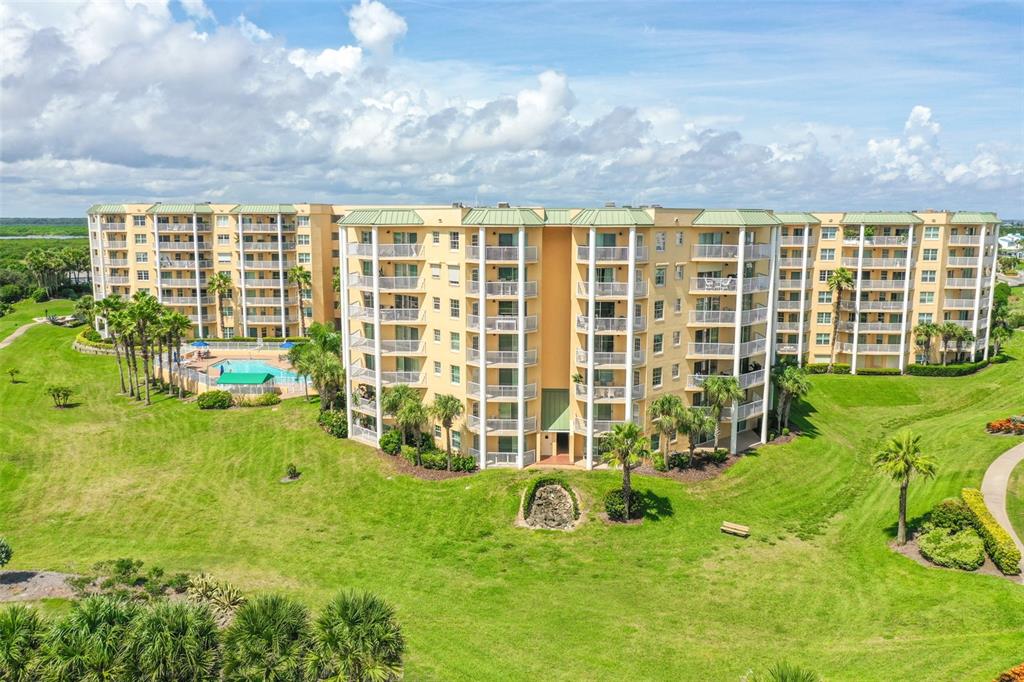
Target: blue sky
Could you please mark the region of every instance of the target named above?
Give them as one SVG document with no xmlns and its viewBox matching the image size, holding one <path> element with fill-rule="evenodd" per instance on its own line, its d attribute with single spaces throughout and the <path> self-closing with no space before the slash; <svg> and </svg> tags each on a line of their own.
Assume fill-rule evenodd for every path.
<svg viewBox="0 0 1024 682">
<path fill-rule="evenodd" d="M 100 198 L 315 199 L 341 202 L 495 200 L 568 204 L 637 200 L 679 205 L 761 205 L 780 208 L 989 208 L 1024 217 L 1024 3 L 885 3 L 473 2 L 413 1 L 225 2 L 194 0 L 120 9 L 118 1 L 42 13 L 32 3 L 9 5 L 4 25 L 20 27 L 6 101 L 34 81 L 31 103 L 4 107 L 0 214 L 13 215 L 44 203 L 59 213 Z M 56 29 L 79 60 L 57 75 L 47 68 L 47 26 Z M 174 59 L 154 64 L 144 53 L 166 42 L 169 54 L 189 39 L 195 41 L 174 71 Z M 82 112 L 77 121 L 48 121 L 47 112 L 58 105 Z M 101 26 L 146 25 L 142 37 L 129 38 Z"/>
</svg>

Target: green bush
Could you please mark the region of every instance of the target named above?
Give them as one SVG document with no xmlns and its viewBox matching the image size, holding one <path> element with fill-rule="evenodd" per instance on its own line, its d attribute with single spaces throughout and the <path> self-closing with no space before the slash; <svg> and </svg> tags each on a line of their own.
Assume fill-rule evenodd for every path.
<svg viewBox="0 0 1024 682">
<path fill-rule="evenodd" d="M 933 526 L 954 532 L 973 527 L 973 516 L 964 501 L 959 498 L 949 498 L 938 503 L 931 511 L 930 520 Z"/>
<path fill-rule="evenodd" d="M 321 411 L 317 420 L 321 428 L 329 434 L 337 438 L 348 438 L 348 426 L 344 412 L 332 411 Z"/>
<path fill-rule="evenodd" d="M 655 470 L 661 472 L 665 472 L 669 469 L 664 456 L 660 451 L 655 451 L 652 455 L 652 465 Z"/>
<path fill-rule="evenodd" d="M 50 299 L 45 290 L 41 287 L 37 287 L 29 293 L 28 298 L 37 303 L 44 302 Z"/>
<path fill-rule="evenodd" d="M 436 470 L 445 470 L 447 467 L 447 458 L 445 452 L 434 449 L 430 449 L 421 452 L 420 457 L 424 468 Z"/>
<path fill-rule="evenodd" d="M 918 546 L 923 556 L 936 565 L 970 571 L 976 570 L 984 563 L 984 544 L 976 532 L 972 528 L 952 533 L 946 528 L 935 528 L 918 539 Z"/>
<path fill-rule="evenodd" d="M 907 368 L 907 373 L 916 376 L 951 377 L 961 376 L 972 374 L 987 366 L 988 362 L 983 360 L 978 362 L 946 365 L 946 366 L 935 364 L 924 365 L 918 364 L 910 364 Z"/>
<path fill-rule="evenodd" d="M 825 374 L 829 373 L 828 367 L 828 363 L 810 363 L 805 365 L 807 371 L 811 374 Z M 849 374 L 851 368 L 850 364 L 842 363 L 836 363 L 833 367 L 832 374 Z"/>
<path fill-rule="evenodd" d="M 113 346 L 110 342 L 104 341 L 100 335 L 90 327 L 81 331 L 76 337 L 76 341 L 79 345 L 107 350 L 112 350 Z"/>
<path fill-rule="evenodd" d="M 987 509 L 981 492 L 976 489 L 964 488 L 962 492 L 962 497 L 968 509 L 972 515 L 973 526 L 984 542 L 985 549 L 992 560 L 1003 573 L 1009 575 L 1016 575 L 1020 573 L 1021 554 L 1009 534 L 999 524 Z"/>
<path fill-rule="evenodd" d="M 452 458 L 452 470 L 462 472 L 471 472 L 477 470 L 477 461 L 472 456 L 466 455 L 461 455 L 453 453 Z"/>
<path fill-rule="evenodd" d="M 991 356 L 989 359 L 989 364 L 1001 364 L 1007 362 L 1009 359 L 1009 357 L 1001 352 L 999 354 Z"/>
<path fill-rule="evenodd" d="M 271 406 L 279 404 L 281 401 L 280 395 L 275 392 L 268 392 L 252 396 L 239 395 L 235 397 L 235 405 L 239 407 L 248 407 Z"/>
<path fill-rule="evenodd" d="M 609 519 L 615 521 L 626 521 L 624 493 L 620 487 L 609 491 L 604 498 L 604 507 Z M 643 511 L 640 496 L 633 490 L 631 495 L 630 516 L 633 520 L 643 517 Z"/>
<path fill-rule="evenodd" d="M 8 541 L 4 537 L 0 537 L 0 567 L 4 566 L 9 562 L 13 555 L 13 551 Z"/>
<path fill-rule="evenodd" d="M 409 445 L 403 445 L 400 447 L 401 457 L 414 466 L 418 463 L 418 451 L 416 447 Z"/>
<path fill-rule="evenodd" d="M 215 390 L 199 394 L 197 398 L 197 404 L 200 409 L 227 409 L 231 407 L 233 403 L 233 399 L 232 395 L 229 391 Z"/>
<path fill-rule="evenodd" d="M 0 302 L 5 303 L 15 303 L 21 299 L 24 291 L 22 287 L 14 283 L 0 286 Z"/>
<path fill-rule="evenodd" d="M 393 430 L 383 433 L 379 440 L 379 446 L 382 451 L 390 455 L 397 455 L 402 447 L 402 436 L 400 432 L 396 430 Z"/>
<path fill-rule="evenodd" d="M 728 450 L 722 448 L 718 448 L 708 455 L 710 461 L 716 464 L 721 464 L 727 461 L 729 456 Z"/>
<path fill-rule="evenodd" d="M 858 368 L 857 373 L 858 375 L 869 376 L 897 376 L 901 374 L 898 368 Z"/>
<path fill-rule="evenodd" d="M 537 490 L 542 487 L 549 485 L 556 485 L 566 490 L 572 501 L 574 518 L 578 519 L 580 515 L 579 504 L 575 493 L 567 481 L 557 476 L 547 475 L 541 475 L 531 481 L 528 485 L 525 492 L 524 507 L 524 518 L 529 516 L 531 512 Z"/>
</svg>

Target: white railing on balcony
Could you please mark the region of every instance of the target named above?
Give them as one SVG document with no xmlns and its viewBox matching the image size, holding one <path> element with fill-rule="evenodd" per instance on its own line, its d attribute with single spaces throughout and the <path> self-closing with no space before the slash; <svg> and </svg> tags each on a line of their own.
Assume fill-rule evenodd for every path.
<svg viewBox="0 0 1024 682">
<path fill-rule="evenodd" d="M 906 235 L 892 235 L 888 236 L 882 235 L 870 237 L 865 236 L 865 246 L 880 246 L 901 245 L 909 243 Z"/>
<path fill-rule="evenodd" d="M 625 366 L 627 357 L 625 352 L 594 352 L 594 359 L 595 366 Z M 588 356 L 587 350 L 583 348 L 577 348 L 575 355 L 577 364 L 583 365 L 587 364 Z M 641 350 L 634 350 L 632 354 L 634 364 L 645 364 L 645 353 Z"/>
<path fill-rule="evenodd" d="M 973 309 L 976 301 L 972 298 L 950 298 L 948 297 L 944 299 L 944 307 L 952 309 Z"/>
<path fill-rule="evenodd" d="M 350 436 L 355 439 L 375 447 L 377 446 L 377 436 L 375 431 L 361 426 L 357 424 L 352 424 L 350 427 Z"/>
<path fill-rule="evenodd" d="M 975 267 L 978 262 L 978 256 L 958 256 L 956 257 L 948 257 L 946 260 L 946 265 L 950 267 Z"/>
<path fill-rule="evenodd" d="M 383 385 L 396 385 L 400 384 L 415 385 L 423 384 L 424 376 L 423 372 L 409 371 L 383 371 L 381 374 Z"/>
<path fill-rule="evenodd" d="M 518 456 L 518 451 L 501 451 L 488 448 L 487 453 L 487 460 L 488 466 L 512 466 L 517 464 Z M 534 449 L 524 450 L 523 465 L 528 465 L 536 462 L 536 452 Z M 467 449 L 467 454 L 475 460 L 479 461 L 480 455 L 479 449 L 471 447 Z"/>
<path fill-rule="evenodd" d="M 978 278 L 955 278 L 947 277 L 945 280 L 945 288 L 975 288 L 978 283 Z"/>
<path fill-rule="evenodd" d="M 513 365 L 518 364 L 519 351 L 510 351 L 488 350 L 486 354 L 487 365 Z M 525 365 L 534 365 L 537 361 L 537 349 L 528 349 L 523 353 Z M 480 350 L 469 347 L 467 354 L 468 361 L 472 363 L 480 363 Z"/>
<path fill-rule="evenodd" d="M 191 233 L 193 229 L 192 223 L 158 223 L 156 228 L 161 232 Z M 212 228 L 208 223 L 197 223 L 196 228 L 196 232 L 209 232 Z"/>
<path fill-rule="evenodd" d="M 258 278 L 252 278 L 246 277 L 243 281 L 244 288 L 249 289 L 272 288 L 279 289 L 283 280 L 276 278 L 266 278 L 262 279 Z"/>
<path fill-rule="evenodd" d="M 424 353 L 424 339 L 412 340 L 383 339 L 380 341 L 382 353 L 399 353 L 420 355 Z M 366 338 L 360 333 L 354 333 L 351 337 L 351 347 L 371 352 L 375 352 L 375 340 L 371 338 Z"/>
<path fill-rule="evenodd" d="M 697 244 L 692 247 L 692 259 L 704 259 L 730 261 L 739 259 L 739 246 L 728 244 Z M 771 254 L 771 247 L 767 244 L 747 244 L 744 248 L 744 260 L 756 260 L 769 258 Z"/>
<path fill-rule="evenodd" d="M 101 231 L 126 231 L 126 223 L 102 223 L 100 226 Z"/>
<path fill-rule="evenodd" d="M 733 356 L 735 349 L 734 343 L 717 343 L 697 342 L 688 344 L 688 355 L 707 356 Z"/>
<path fill-rule="evenodd" d="M 488 384 L 487 389 L 486 396 L 488 400 L 514 400 L 518 398 L 519 385 L 511 385 Z M 537 392 L 537 387 L 536 383 L 528 383 L 523 386 L 524 390 L 524 399 L 528 400 L 536 398 Z M 471 380 L 468 384 L 468 395 L 479 398 L 480 394 L 480 384 Z"/>
<path fill-rule="evenodd" d="M 741 374 L 738 379 L 741 388 L 745 389 L 764 384 L 766 373 L 766 369 L 760 369 Z M 689 388 L 700 388 L 708 377 L 717 375 L 696 374 L 692 374 L 688 376 L 687 384 Z M 724 374 L 720 376 L 731 376 L 731 374 Z"/>
<path fill-rule="evenodd" d="M 424 309 L 418 308 L 380 308 L 380 318 L 382 322 L 419 322 L 424 314 Z M 374 312 L 372 307 L 365 307 L 359 304 L 351 304 L 349 308 L 350 315 L 356 319 L 370 321 L 374 320 Z"/>
<path fill-rule="evenodd" d="M 424 244 L 388 244 L 382 243 L 378 245 L 378 258 L 391 259 L 409 258 L 422 259 Z M 348 256 L 365 257 L 369 258 L 373 256 L 373 245 L 364 243 L 349 244 L 348 252 Z"/>
<path fill-rule="evenodd" d="M 253 314 L 251 313 L 247 315 L 247 321 L 250 323 L 275 324 L 279 324 L 283 321 L 286 323 L 298 322 L 298 316 L 286 316 L 284 321 L 280 313 L 274 314 Z"/>
<path fill-rule="evenodd" d="M 281 242 L 280 245 L 275 241 L 270 242 L 244 242 L 242 248 L 247 252 L 251 251 L 266 252 L 277 252 L 278 250 L 285 251 L 293 250 L 297 247 L 295 242 Z"/>
<path fill-rule="evenodd" d="M 627 390 L 625 386 L 607 385 L 595 385 L 594 390 L 594 399 L 600 401 L 622 401 L 626 400 L 627 394 Z M 645 386 L 642 384 L 634 384 L 630 393 L 630 399 L 635 400 L 642 399 L 645 393 Z M 588 392 L 588 385 L 584 383 L 575 383 L 575 397 L 582 399 L 586 399 Z"/>
<path fill-rule="evenodd" d="M 906 325 L 899 323 L 873 322 L 861 322 L 859 325 L 859 332 L 863 333 L 872 332 L 880 332 L 901 333 Z M 853 332 L 855 328 L 855 322 L 845 321 L 839 323 L 839 331 Z"/>
<path fill-rule="evenodd" d="M 597 262 L 615 261 L 628 261 L 628 247 L 595 247 L 595 256 Z M 639 262 L 648 260 L 649 256 L 648 246 L 637 246 L 635 249 L 635 260 Z M 584 262 L 589 262 L 589 245 L 577 246 L 577 261 Z"/>
<path fill-rule="evenodd" d="M 781 343 L 775 345 L 776 352 L 780 354 L 795 354 L 798 352 L 799 348 L 797 344 L 785 343 Z"/>
<path fill-rule="evenodd" d="M 902 291 L 908 282 L 904 280 L 890 280 L 868 279 L 861 279 L 861 286 L 862 290 L 897 290 Z M 913 284 L 911 281 L 910 288 L 913 288 Z"/>
<path fill-rule="evenodd" d="M 492 296 L 513 297 L 519 295 L 519 283 L 515 281 L 487 281 L 485 291 L 487 295 Z M 534 297 L 537 295 L 537 281 L 526 281 L 523 290 L 526 297 Z M 469 280 L 467 292 L 472 295 L 478 294 L 480 290 L 480 283 L 476 280 Z"/>
<path fill-rule="evenodd" d="M 794 332 L 806 330 L 809 326 L 809 319 L 805 319 L 802 327 L 798 321 L 781 321 L 776 323 L 775 328 L 777 332 Z"/>
<path fill-rule="evenodd" d="M 801 310 L 801 301 L 797 300 L 785 300 L 779 299 L 776 306 L 778 310 Z M 811 304 L 811 297 L 807 296 L 803 303 L 803 308 L 810 308 Z"/>
<path fill-rule="evenodd" d="M 166 305 L 209 305 L 213 303 L 214 299 L 208 296 L 196 297 L 167 297 L 163 297 L 161 302 Z"/>
<path fill-rule="evenodd" d="M 198 246 L 198 251 L 210 251 L 213 247 L 212 243 L 203 241 L 197 242 L 166 242 L 160 241 L 158 247 L 161 252 L 168 251 L 184 251 L 191 252 L 195 251 Z"/>
<path fill-rule="evenodd" d="M 519 432 L 519 419 L 488 418 L 486 421 L 486 432 Z M 523 419 L 523 432 L 528 433 L 536 431 L 536 416 L 528 416 Z M 467 421 L 468 425 L 470 429 L 479 429 L 481 422 L 480 417 L 473 415 L 469 415 Z"/>
<path fill-rule="evenodd" d="M 246 260 L 244 264 L 244 270 L 257 270 L 264 271 L 268 270 L 275 271 L 282 269 L 287 270 L 295 265 L 295 261 L 261 260 Z M 243 268 L 239 264 L 238 269 Z"/>
<path fill-rule="evenodd" d="M 167 260 L 161 262 L 159 266 L 161 270 L 170 270 L 193 269 L 197 266 L 201 268 L 208 268 L 212 267 L 212 261 L 208 260 L 199 260 L 198 262 L 194 260 Z"/>
<path fill-rule="evenodd" d="M 112 285 L 126 285 L 130 283 L 130 277 L 113 276 L 109 276 L 105 278 L 106 283 Z"/>
<path fill-rule="evenodd" d="M 782 246 L 786 246 L 790 247 L 795 246 L 803 246 L 805 237 L 802 235 L 785 235 L 779 237 L 779 244 Z M 807 239 L 808 246 L 813 246 L 816 242 L 816 238 L 810 235 Z"/>
<path fill-rule="evenodd" d="M 519 258 L 519 246 L 486 246 L 485 259 L 489 261 L 517 262 Z M 524 259 L 528 262 L 533 262 L 537 260 L 538 254 L 537 246 L 524 246 Z M 466 259 L 473 261 L 478 261 L 480 256 L 479 246 L 467 245 Z"/>
<path fill-rule="evenodd" d="M 766 340 L 763 338 L 740 343 L 740 357 L 747 357 L 765 352 L 766 348 Z"/>
<path fill-rule="evenodd" d="M 690 289 L 697 291 L 726 292 L 736 292 L 737 280 L 735 277 L 691 277 Z"/>
<path fill-rule="evenodd" d="M 859 308 L 862 311 L 886 311 L 891 310 L 895 311 L 903 309 L 904 302 L 897 300 L 891 301 L 869 300 L 861 300 Z M 856 309 L 853 301 L 846 300 L 841 302 L 840 309 L 850 311 Z"/>
<path fill-rule="evenodd" d="M 173 287 L 177 286 L 182 287 L 196 287 L 196 281 L 194 277 L 188 277 L 184 278 L 161 278 L 161 285 L 165 287 Z M 204 288 L 207 284 L 207 280 L 205 277 L 201 277 L 199 281 L 199 286 Z"/>
<path fill-rule="evenodd" d="M 242 233 L 277 233 L 277 223 L 252 223 L 242 221 Z M 292 230 L 296 227 L 294 223 L 282 223 L 281 227 L 282 231 Z"/>
<path fill-rule="evenodd" d="M 110 258 L 103 261 L 104 265 L 108 267 L 127 267 L 129 262 L 128 259 L 120 259 Z"/>
<path fill-rule="evenodd" d="M 510 333 L 519 331 L 519 319 L 517 315 L 500 315 L 498 316 L 488 316 L 485 321 L 485 331 L 492 332 Z M 537 331 L 538 326 L 537 316 L 530 315 L 524 317 L 524 331 L 529 332 Z M 480 316 L 471 314 L 467 316 L 467 325 L 471 331 L 479 330 Z"/>
<path fill-rule="evenodd" d="M 736 310 L 691 310 L 689 313 L 689 322 L 694 324 L 715 325 L 734 325 L 736 318 Z"/>
<path fill-rule="evenodd" d="M 862 268 L 882 268 L 901 269 L 906 267 L 907 263 L 907 258 L 869 258 L 865 257 L 861 261 Z M 848 267 L 856 268 L 859 260 L 855 257 L 843 257 L 842 262 L 843 266 Z"/>
<path fill-rule="evenodd" d="M 777 263 L 780 268 L 801 268 L 803 265 L 803 259 L 801 258 L 786 257 L 777 259 Z M 814 259 L 810 256 L 807 260 L 808 270 L 814 263 Z"/>
<path fill-rule="evenodd" d="M 625 423 L 625 420 L 603 420 L 595 419 L 593 423 L 595 434 L 602 434 L 611 432 L 615 425 Z M 587 421 L 585 417 L 576 417 L 574 420 L 574 430 L 579 433 L 585 433 L 588 431 L 587 426 Z M 635 415 L 632 421 L 639 426 L 643 427 L 643 419 Z"/>
<path fill-rule="evenodd" d="M 974 325 L 974 321 L 970 319 L 966 320 L 959 320 L 952 319 L 948 320 L 944 320 L 939 324 L 951 323 L 962 327 L 968 329 L 972 329 Z"/>
<path fill-rule="evenodd" d="M 948 243 L 952 245 L 981 245 L 981 234 L 975 234 L 973 235 L 949 235 L 948 239 Z"/>
<path fill-rule="evenodd" d="M 627 319 L 624 317 L 595 317 L 595 332 L 623 332 L 627 331 Z M 578 315 L 576 323 L 577 330 L 582 331 L 589 331 L 589 318 L 585 315 Z M 646 330 L 646 318 L 643 316 L 634 316 L 634 333 Z"/>
<path fill-rule="evenodd" d="M 778 285 L 779 290 L 801 290 L 801 280 L 798 278 L 785 279 L 779 278 Z M 803 288 L 809 289 L 813 287 L 813 279 L 807 276 L 803 284 Z"/>
<path fill-rule="evenodd" d="M 857 347 L 858 354 L 866 353 L 885 354 L 900 354 L 900 344 L 876 344 L 860 343 Z M 841 343 L 840 348 L 841 352 L 849 353 L 853 352 L 853 343 Z"/>
<path fill-rule="evenodd" d="M 357 410 L 365 414 L 375 415 L 377 406 L 376 400 L 369 400 L 354 394 L 351 398 L 351 402 L 353 409 Z"/>
<path fill-rule="evenodd" d="M 624 299 L 628 297 L 628 282 L 597 282 L 595 285 L 595 297 L 611 297 Z M 647 296 L 648 290 L 648 286 L 647 281 L 634 281 L 634 296 L 643 297 Z M 589 282 L 583 281 L 578 282 L 577 291 L 578 296 L 585 297 L 589 297 Z"/>
<path fill-rule="evenodd" d="M 759 415 L 763 413 L 763 403 L 761 399 L 752 401 L 739 405 L 736 411 L 735 420 L 740 421 Z M 723 410 L 723 417 L 731 421 L 734 419 L 733 410 L 730 406 Z"/>
<path fill-rule="evenodd" d="M 294 305 L 298 299 L 286 297 L 282 300 L 281 296 L 249 296 L 246 300 L 247 304 L 255 306 L 266 305 L 279 305 L 283 303 L 287 306 Z"/>
<path fill-rule="evenodd" d="M 423 278 L 418 276 L 401 276 L 399 277 L 378 277 L 379 288 L 383 291 L 408 290 L 419 290 L 423 288 Z M 374 278 L 370 276 L 353 273 L 351 273 L 349 279 L 350 285 L 357 288 L 372 289 L 374 285 Z"/>
<path fill-rule="evenodd" d="M 120 250 L 127 249 L 127 242 L 119 240 L 110 240 L 103 243 L 104 248 L 111 250 Z"/>
</svg>

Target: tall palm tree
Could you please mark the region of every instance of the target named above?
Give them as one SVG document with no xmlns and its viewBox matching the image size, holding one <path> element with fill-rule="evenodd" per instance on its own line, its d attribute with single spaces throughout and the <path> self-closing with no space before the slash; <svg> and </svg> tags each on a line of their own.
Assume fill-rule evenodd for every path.
<svg viewBox="0 0 1024 682">
<path fill-rule="evenodd" d="M 169 325 L 171 313 L 170 309 L 161 307 L 158 311 L 150 332 L 155 348 L 154 357 L 155 361 L 154 372 L 160 382 L 164 382 L 165 368 L 169 368 L 170 348 L 169 338 L 170 332 Z M 163 355 L 165 348 L 168 352 L 166 360 Z"/>
<path fill-rule="evenodd" d="M 915 343 L 925 360 L 924 364 L 928 364 L 929 360 L 933 337 L 937 336 L 938 330 L 937 325 L 927 322 L 918 324 L 913 331 L 915 339 Z"/>
<path fill-rule="evenodd" d="M 447 470 L 451 470 L 452 466 L 451 435 L 451 431 L 454 420 L 462 415 L 464 411 L 463 403 L 455 396 L 448 394 L 440 394 L 435 399 L 430 408 L 430 413 L 439 420 L 446 431 L 446 440 Z"/>
<path fill-rule="evenodd" d="M 622 489 L 627 521 L 631 516 L 632 493 L 630 471 L 639 465 L 642 460 L 650 456 L 650 444 L 638 425 L 632 422 L 614 424 L 611 433 L 607 436 L 606 449 L 603 455 L 603 461 L 611 466 L 622 466 Z"/>
<path fill-rule="evenodd" d="M 117 336 L 115 325 L 111 325 L 111 319 L 113 315 L 123 309 L 124 303 L 122 299 L 117 295 L 112 295 L 104 298 L 96 303 L 97 312 L 106 322 L 107 328 L 110 334 L 118 368 L 121 390 L 122 394 L 126 392 L 124 373 L 122 362 L 120 343 Z"/>
<path fill-rule="evenodd" d="M 742 399 L 744 395 L 737 378 L 733 376 L 708 376 L 703 383 L 703 389 L 707 403 L 710 407 L 714 421 L 714 448 L 718 448 L 719 444 L 723 409 Z"/>
<path fill-rule="evenodd" d="M 308 611 L 304 605 L 287 597 L 276 595 L 259 596 L 243 604 L 235 613 L 234 620 L 223 635 L 223 682 L 303 682 L 306 658 L 309 647 L 310 624 Z"/>
<path fill-rule="evenodd" d="M 289 350 L 289 359 L 296 373 L 312 382 L 320 397 L 320 411 L 333 411 L 338 400 L 339 396 L 344 397 L 342 393 L 345 382 L 345 373 L 339 357 L 334 353 L 329 352 L 311 343 L 303 343 Z"/>
<path fill-rule="evenodd" d="M 37 678 L 38 657 L 43 634 L 43 624 L 36 610 L 20 604 L 14 604 L 0 610 L 0 679 L 11 682 L 34 682 Z"/>
<path fill-rule="evenodd" d="M 695 407 L 687 407 L 682 410 L 678 424 L 680 433 L 684 433 L 687 437 L 688 443 L 689 461 L 693 463 L 698 438 L 705 437 L 714 431 L 716 425 L 715 418 L 706 410 Z"/>
<path fill-rule="evenodd" d="M 138 331 L 130 309 L 130 305 L 126 304 L 123 309 L 115 311 L 109 320 L 109 324 L 116 334 L 116 338 L 120 340 L 124 352 L 129 382 L 129 396 L 140 399 L 137 365 L 135 347 L 138 335 Z"/>
<path fill-rule="evenodd" d="M 788 365 L 780 368 L 772 374 L 777 394 L 776 417 L 779 430 L 788 427 L 790 410 L 793 400 L 804 397 L 810 390 L 811 386 L 807 370 L 795 365 Z"/>
<path fill-rule="evenodd" d="M 300 328 L 300 336 L 306 336 L 304 307 L 302 294 L 307 289 L 311 287 L 312 281 L 312 274 L 301 265 L 296 265 L 287 270 L 287 281 L 291 284 L 296 286 L 298 290 L 298 297 Z"/>
<path fill-rule="evenodd" d="M 100 682 L 126 680 L 128 664 L 124 642 L 132 622 L 138 613 L 138 608 L 132 603 L 112 597 L 92 596 L 74 605 L 70 613 L 54 624 L 45 637 L 41 656 L 43 679 L 58 682 L 77 680 Z"/>
<path fill-rule="evenodd" d="M 403 671 L 402 659 L 405 648 L 404 638 L 393 607 L 375 595 L 365 592 L 346 591 L 332 599 L 314 624 L 311 639 L 311 651 L 307 658 L 306 671 L 309 679 L 343 682 L 382 682 L 400 679 Z"/>
<path fill-rule="evenodd" d="M 668 464 L 669 454 L 669 443 L 678 433 L 684 405 L 680 397 L 674 394 L 666 394 L 652 401 L 648 410 L 648 415 L 654 428 L 661 437 L 661 448 L 665 463 Z"/>
<path fill-rule="evenodd" d="M 145 391 L 145 405 L 151 405 L 150 386 L 152 377 L 151 373 L 150 360 L 152 336 L 152 329 L 157 323 L 161 308 L 155 297 L 147 292 L 139 291 L 133 295 L 131 304 L 128 309 L 138 330 L 140 348 L 142 353 Z"/>
<path fill-rule="evenodd" d="M 840 310 L 842 298 L 845 291 L 854 287 L 854 278 L 852 273 L 844 267 L 840 267 L 829 275 L 827 282 L 828 289 L 832 292 L 832 299 L 833 307 L 832 316 L 833 326 L 831 342 L 830 360 L 828 367 L 829 373 L 833 370 L 835 359 L 840 320 Z"/>
<path fill-rule="evenodd" d="M 181 680 L 193 682 L 214 682 L 218 680 L 220 667 L 220 652 L 217 628 L 208 607 L 185 602 L 158 602 L 137 616 L 128 632 L 126 644 L 131 679 L 146 680 L 150 682 L 177 682 Z"/>
<path fill-rule="evenodd" d="M 179 398 L 184 398 L 184 383 L 181 376 L 182 344 L 183 336 L 191 332 L 192 326 L 191 320 L 185 315 L 181 313 L 173 312 L 168 321 L 168 328 L 174 350 L 174 354 L 178 377 L 178 392 Z"/>
<path fill-rule="evenodd" d="M 214 296 L 218 320 L 219 336 L 223 339 L 225 330 L 222 301 L 224 297 L 230 297 L 233 291 L 233 287 L 230 274 L 227 272 L 221 271 L 214 274 L 210 277 L 207 283 L 207 291 L 209 295 Z"/>
<path fill-rule="evenodd" d="M 923 454 L 920 443 L 922 437 L 909 430 L 903 430 L 891 438 L 882 450 L 874 456 L 874 466 L 900 485 L 898 520 L 897 544 L 902 545 L 906 544 L 906 517 L 907 493 L 911 476 L 916 474 L 928 478 L 934 477 L 937 469 L 935 462 Z"/>
</svg>

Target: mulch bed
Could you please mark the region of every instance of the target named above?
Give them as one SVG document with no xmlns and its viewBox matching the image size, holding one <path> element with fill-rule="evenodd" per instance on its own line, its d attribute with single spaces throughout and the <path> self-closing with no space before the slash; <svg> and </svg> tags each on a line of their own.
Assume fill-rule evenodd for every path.
<svg viewBox="0 0 1024 682">
<path fill-rule="evenodd" d="M 910 536 L 906 544 L 901 547 L 893 541 L 889 543 L 889 547 L 895 552 L 912 560 L 924 567 L 946 571 L 956 571 L 964 573 L 981 574 L 1005 578 L 1013 582 L 1024 582 L 1024 578 L 1020 576 L 1011 576 L 1003 574 L 986 554 L 984 564 L 974 571 L 965 571 L 961 569 L 939 566 L 931 562 L 921 554 L 915 536 Z"/>
<path fill-rule="evenodd" d="M 422 480 L 445 480 L 465 477 L 473 475 L 476 472 L 459 472 L 443 470 L 428 469 L 416 466 L 411 464 L 402 457 L 397 455 L 393 456 L 389 455 L 376 448 L 375 452 L 379 458 L 384 461 L 398 473 L 415 477 Z"/>
<path fill-rule="evenodd" d="M 9 570 L 0 572 L 0 602 L 31 601 L 55 598 L 70 599 L 76 597 L 76 591 L 68 584 L 67 579 L 77 577 L 72 574 L 44 571 Z"/>
<path fill-rule="evenodd" d="M 741 453 L 737 455 L 731 455 L 720 465 L 700 457 L 690 466 L 684 469 L 673 469 L 664 472 L 658 471 L 649 464 L 645 463 L 633 471 L 642 475 L 671 479 L 685 483 L 705 481 L 718 477 L 723 472 L 745 455 Z"/>
</svg>

